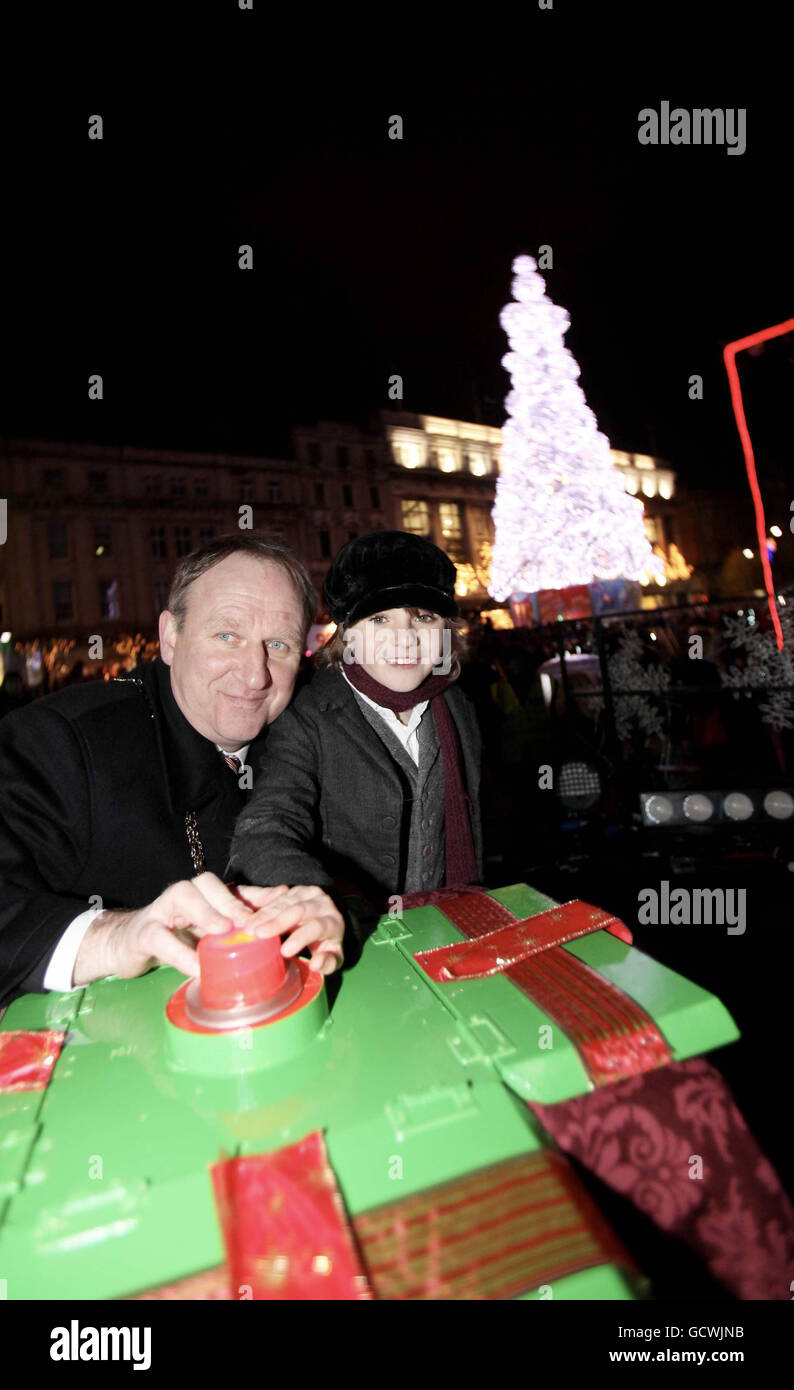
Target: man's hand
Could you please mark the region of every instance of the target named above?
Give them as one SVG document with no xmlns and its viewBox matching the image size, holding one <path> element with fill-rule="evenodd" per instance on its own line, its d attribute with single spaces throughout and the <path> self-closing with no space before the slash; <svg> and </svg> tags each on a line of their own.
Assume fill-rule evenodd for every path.
<svg viewBox="0 0 794 1390">
<path fill-rule="evenodd" d="M 82 941 L 73 972 L 73 985 L 77 987 L 112 974 L 124 978 L 135 978 L 157 964 L 167 964 L 190 976 L 198 976 L 197 952 L 173 933 L 175 928 L 189 928 L 198 938 L 208 934 L 225 934 L 236 929 L 251 931 L 258 910 L 286 893 L 286 886 L 266 888 L 245 886 L 238 891 L 246 896 L 244 903 L 214 874 L 206 872 L 193 879 L 173 883 L 151 904 L 133 911 L 105 911 L 91 924 Z"/>
<path fill-rule="evenodd" d="M 288 889 L 285 885 L 271 891 L 280 896 L 259 909 L 247 922 L 245 930 L 259 937 L 270 937 L 290 931 L 291 935 L 282 947 L 282 955 L 287 958 L 295 956 L 306 947 L 311 948 L 310 967 L 324 975 L 329 975 L 343 964 L 343 951 L 344 919 L 330 897 L 317 886 L 297 885 Z M 245 888 L 239 890 L 247 896 L 252 891 Z"/>
</svg>

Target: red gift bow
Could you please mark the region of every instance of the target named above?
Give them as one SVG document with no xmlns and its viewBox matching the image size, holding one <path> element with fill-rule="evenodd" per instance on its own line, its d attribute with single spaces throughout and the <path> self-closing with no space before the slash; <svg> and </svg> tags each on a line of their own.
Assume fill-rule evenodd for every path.
<svg viewBox="0 0 794 1390">
<path fill-rule="evenodd" d="M 629 996 L 560 945 L 553 945 L 502 968 L 504 975 L 557 1024 L 576 1047 L 589 1078 L 597 1086 L 619 1081 L 670 1063 L 672 1052 L 653 1019 Z M 515 914 L 479 889 L 440 899 L 433 904 L 477 947 L 493 930 L 517 925 Z M 554 910 L 564 915 L 580 905 L 576 902 Z"/>
<path fill-rule="evenodd" d="M 573 901 L 512 923 L 467 941 L 416 953 L 414 959 L 435 982 L 445 982 L 455 979 L 483 978 L 506 970 L 510 967 L 541 952 L 597 930 L 606 930 L 631 946 L 633 940 L 632 933 L 621 921 L 606 911 L 579 900 Z"/>
</svg>

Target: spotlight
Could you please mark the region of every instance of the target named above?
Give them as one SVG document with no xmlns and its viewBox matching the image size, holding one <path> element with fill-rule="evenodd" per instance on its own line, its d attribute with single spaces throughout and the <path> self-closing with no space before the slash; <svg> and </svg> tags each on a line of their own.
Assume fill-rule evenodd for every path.
<svg viewBox="0 0 794 1390">
<path fill-rule="evenodd" d="M 726 796 L 723 805 L 723 812 L 730 819 L 736 821 L 743 821 L 749 819 L 754 814 L 754 805 L 752 799 L 743 792 L 732 792 Z"/>
<path fill-rule="evenodd" d="M 764 798 L 763 805 L 764 809 L 769 816 L 777 820 L 789 819 L 794 813 L 794 799 L 787 791 L 778 790 L 768 793 Z"/>
<path fill-rule="evenodd" d="M 601 794 L 600 779 L 596 770 L 585 762 L 568 762 L 561 767 L 558 775 L 557 794 L 564 807 L 571 811 L 579 811 L 589 809 L 597 803 Z"/>
<path fill-rule="evenodd" d="M 645 804 L 644 808 L 648 821 L 654 824 L 665 824 L 674 816 L 674 806 L 669 797 L 657 794 L 649 797 Z"/>
<path fill-rule="evenodd" d="M 752 550 L 748 548 L 744 548 L 742 551 L 743 556 L 748 559 L 752 559 L 754 554 Z"/>
<path fill-rule="evenodd" d="M 794 787 L 769 791 L 757 788 L 725 793 L 721 791 L 690 793 L 684 791 L 646 792 L 639 794 L 643 825 L 656 828 L 668 828 L 695 827 L 709 821 L 710 827 L 718 825 L 738 827 L 738 823 L 761 822 L 768 817 L 777 821 L 794 820 Z"/>
</svg>

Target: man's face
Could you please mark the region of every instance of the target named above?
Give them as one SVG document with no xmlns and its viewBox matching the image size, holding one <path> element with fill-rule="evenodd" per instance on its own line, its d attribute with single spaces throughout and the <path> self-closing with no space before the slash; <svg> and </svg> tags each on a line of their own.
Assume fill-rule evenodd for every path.
<svg viewBox="0 0 794 1390">
<path fill-rule="evenodd" d="M 247 744 L 286 708 L 292 694 L 301 656 L 304 619 L 301 600 L 288 574 L 278 564 L 246 554 L 234 554 L 216 564 L 192 583 L 187 592 L 187 610 L 181 632 L 170 612 L 160 614 L 161 657 L 171 668 L 171 686 L 179 708 L 197 732 L 231 752 Z"/>
</svg>

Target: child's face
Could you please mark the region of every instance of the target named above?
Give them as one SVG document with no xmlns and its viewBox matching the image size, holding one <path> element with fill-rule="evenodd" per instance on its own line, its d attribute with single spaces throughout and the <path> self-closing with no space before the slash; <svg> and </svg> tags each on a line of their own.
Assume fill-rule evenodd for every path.
<svg viewBox="0 0 794 1390">
<path fill-rule="evenodd" d="M 397 608 L 379 612 L 356 623 L 347 632 L 349 648 L 356 662 L 374 679 L 394 692 L 407 693 L 417 688 L 447 653 L 444 645 L 445 623 L 443 618 L 428 610 Z"/>
</svg>

